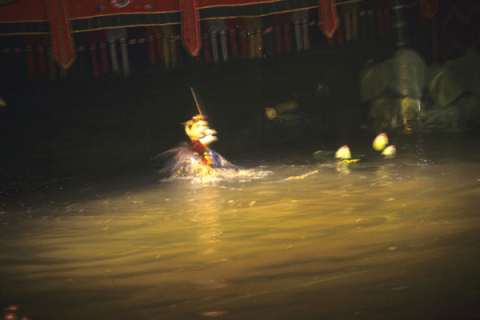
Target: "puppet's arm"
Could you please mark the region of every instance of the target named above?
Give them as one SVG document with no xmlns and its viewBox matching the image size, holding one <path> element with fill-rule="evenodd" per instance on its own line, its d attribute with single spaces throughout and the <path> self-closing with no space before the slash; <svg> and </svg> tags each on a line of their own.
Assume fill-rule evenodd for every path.
<svg viewBox="0 0 480 320">
<path fill-rule="evenodd" d="M 207 145 L 217 140 L 218 140 L 216 136 L 215 137 L 216 131 L 212 129 L 206 129 L 205 132 L 206 135 L 202 138 L 198 140 L 202 143 L 202 144 Z"/>
</svg>

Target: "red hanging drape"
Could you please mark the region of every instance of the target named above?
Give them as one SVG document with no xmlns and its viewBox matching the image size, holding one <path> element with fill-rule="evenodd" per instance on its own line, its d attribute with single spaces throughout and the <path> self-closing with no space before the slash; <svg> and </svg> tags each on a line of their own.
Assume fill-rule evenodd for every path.
<svg viewBox="0 0 480 320">
<path fill-rule="evenodd" d="M 66 69 L 69 68 L 76 58 L 76 53 L 73 41 L 73 36 L 71 33 L 70 25 L 69 21 L 70 15 L 67 1 L 59 0 L 48 0 L 48 4 L 47 6 L 50 29 L 55 61 L 62 67 Z"/>
<path fill-rule="evenodd" d="M 332 38 L 336 30 L 339 26 L 339 24 L 335 2 L 334 0 L 318 0 L 319 10 L 319 20 L 320 18 L 319 24 L 320 28 L 327 38 Z"/>
<path fill-rule="evenodd" d="M 421 0 L 420 3 L 420 11 L 423 15 L 429 19 L 431 19 L 435 14 L 438 9 L 438 7 L 437 0 Z"/>
<path fill-rule="evenodd" d="M 198 14 L 198 5 L 197 0 L 180 0 L 182 17 L 182 32 L 183 44 L 188 53 L 192 56 L 197 56 L 200 50 L 201 46 L 200 26 Z"/>
</svg>

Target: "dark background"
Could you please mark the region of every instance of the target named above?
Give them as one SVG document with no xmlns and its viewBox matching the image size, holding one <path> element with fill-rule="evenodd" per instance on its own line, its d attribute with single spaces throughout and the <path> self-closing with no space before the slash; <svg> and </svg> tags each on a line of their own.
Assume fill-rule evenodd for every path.
<svg viewBox="0 0 480 320">
<path fill-rule="evenodd" d="M 2 71 L 0 94 L 8 106 L 0 109 L 0 172 L 2 195 L 20 194 L 28 190 L 67 183 L 82 183 L 89 179 L 102 179 L 127 173 L 152 172 L 161 167 L 157 155 L 188 140 L 181 124 L 197 113 L 194 101 L 189 88 L 194 87 L 208 116 L 212 128 L 217 130 L 219 139 L 212 147 L 232 162 L 250 156 L 268 156 L 267 150 L 282 150 L 294 155 L 297 149 L 307 145 L 309 150 L 337 147 L 355 139 L 370 138 L 373 133 L 368 126 L 368 105 L 362 104 L 359 89 L 359 74 L 367 62 L 380 62 L 391 58 L 396 49 L 394 37 L 380 39 L 375 35 L 349 42 L 329 44 L 317 26 L 313 24 L 310 28 L 311 49 L 303 52 L 243 61 L 233 59 L 227 62 L 214 63 L 196 62 L 179 47 L 179 65 L 173 69 L 168 69 L 160 63 L 149 67 L 145 49 L 128 47 L 132 74 L 128 77 L 109 75 L 92 78 L 90 67 L 79 63 L 83 57 L 79 56 L 65 78 L 58 78 L 53 81 L 27 77 L 25 55 L 0 56 Z M 419 16 L 418 6 L 407 12 L 410 47 L 417 50 L 430 65 L 443 57 L 433 50 L 432 29 L 434 25 Z M 295 120 L 273 123 L 265 120 L 264 109 L 288 101 L 296 101 L 300 107 Z M 13 44 L 18 40 L 13 36 L 1 38 Z"/>
</svg>

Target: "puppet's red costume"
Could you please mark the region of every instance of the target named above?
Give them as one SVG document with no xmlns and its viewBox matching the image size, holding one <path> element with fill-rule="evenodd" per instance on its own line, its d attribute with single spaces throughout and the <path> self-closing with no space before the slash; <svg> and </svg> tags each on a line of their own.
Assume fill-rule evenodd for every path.
<svg viewBox="0 0 480 320">
<path fill-rule="evenodd" d="M 202 155 L 206 152 L 206 148 L 205 147 L 200 141 L 196 140 L 191 140 L 189 144 L 189 149 L 194 152 L 200 155 Z"/>
<path fill-rule="evenodd" d="M 199 156 L 199 161 L 203 164 L 211 165 L 212 163 L 213 162 L 208 153 L 208 150 L 206 146 L 202 144 L 199 140 L 191 140 L 188 146 L 190 150 L 194 152 L 195 154 Z"/>
</svg>

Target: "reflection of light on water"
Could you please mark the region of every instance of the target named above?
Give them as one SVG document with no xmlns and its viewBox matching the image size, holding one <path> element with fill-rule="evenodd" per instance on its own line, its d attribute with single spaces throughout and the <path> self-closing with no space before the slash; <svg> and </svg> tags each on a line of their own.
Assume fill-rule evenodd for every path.
<svg viewBox="0 0 480 320">
<path fill-rule="evenodd" d="M 192 213 L 191 221 L 198 223 L 198 230 L 200 243 L 205 244 L 207 248 L 204 250 L 204 254 L 210 255 L 216 253 L 215 243 L 221 240 L 218 238 L 223 234 L 218 217 L 220 211 L 221 213 L 221 200 L 217 188 L 211 187 L 213 188 L 198 188 L 195 193 L 191 194 L 192 198 L 188 200 L 187 204 L 188 208 L 187 211 Z"/>
<path fill-rule="evenodd" d="M 395 167 L 394 164 L 381 164 L 383 165 L 379 165 L 375 171 L 375 174 L 377 178 L 375 182 L 376 185 L 383 186 L 387 186 L 392 184 L 393 183 L 392 170 Z"/>
<path fill-rule="evenodd" d="M 344 175 L 349 175 L 351 173 L 351 169 L 349 168 L 348 163 L 342 162 L 338 162 L 336 166 L 336 171 L 341 174 Z"/>
</svg>

